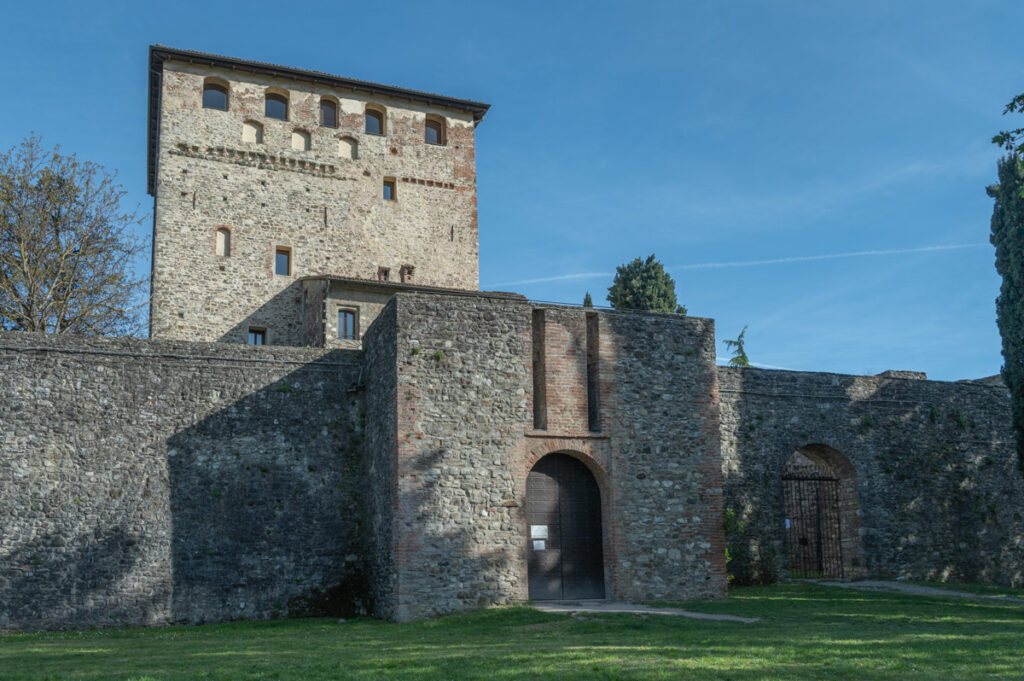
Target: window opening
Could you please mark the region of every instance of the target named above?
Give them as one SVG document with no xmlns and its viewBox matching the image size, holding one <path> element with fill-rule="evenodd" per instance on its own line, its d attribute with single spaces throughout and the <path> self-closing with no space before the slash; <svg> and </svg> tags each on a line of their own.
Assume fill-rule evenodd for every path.
<svg viewBox="0 0 1024 681">
<path fill-rule="evenodd" d="M 432 118 L 428 118 L 425 125 L 425 143 L 433 145 L 446 145 L 444 126 L 442 122 Z"/>
<path fill-rule="evenodd" d="M 278 247 L 275 252 L 275 275 L 291 275 L 291 250 L 288 248 Z"/>
<path fill-rule="evenodd" d="M 380 267 L 378 270 L 378 281 L 389 281 L 390 277 L 390 269 L 385 267 Z"/>
<path fill-rule="evenodd" d="M 219 256 L 228 257 L 230 254 L 230 231 L 226 228 L 219 228 L 216 232 L 216 254 Z"/>
<path fill-rule="evenodd" d="M 228 90 L 225 85 L 215 82 L 204 82 L 202 97 L 202 106 L 205 108 L 226 111 L 228 110 Z"/>
<path fill-rule="evenodd" d="M 356 316 L 355 312 L 351 310 L 338 310 L 338 338 L 341 340 L 356 340 L 356 335 L 355 326 Z"/>
<path fill-rule="evenodd" d="M 320 125 L 324 127 L 337 127 L 338 113 L 337 104 L 333 101 L 322 98 L 320 102 Z"/>
<path fill-rule="evenodd" d="M 396 181 L 392 178 L 385 178 L 383 182 L 383 200 L 396 200 Z"/>
<path fill-rule="evenodd" d="M 371 109 L 367 109 L 365 113 L 365 132 L 369 134 L 380 135 L 384 134 L 384 115 L 379 111 Z"/>
<path fill-rule="evenodd" d="M 288 120 L 288 99 L 283 95 L 276 93 L 266 93 L 265 98 L 265 113 L 266 117 L 282 120 Z"/>
<path fill-rule="evenodd" d="M 248 345 L 266 345 L 266 329 L 250 327 L 248 333 Z"/>
</svg>

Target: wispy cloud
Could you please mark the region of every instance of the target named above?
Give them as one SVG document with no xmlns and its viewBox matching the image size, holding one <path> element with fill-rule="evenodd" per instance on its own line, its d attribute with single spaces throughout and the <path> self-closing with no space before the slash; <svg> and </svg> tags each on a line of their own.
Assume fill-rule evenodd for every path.
<svg viewBox="0 0 1024 681">
<path fill-rule="evenodd" d="M 785 257 L 755 260 L 696 263 L 671 266 L 666 268 L 670 271 L 729 268 L 798 263 L 848 258 L 902 255 L 918 253 L 937 252 L 987 247 L 989 243 L 979 242 L 963 244 L 937 245 L 897 249 L 880 249 L 811 255 Z M 584 272 L 495 283 L 491 286 L 515 286 L 563 281 L 593 279 L 614 277 L 614 272 Z"/>
<path fill-rule="evenodd" d="M 679 265 L 666 268 L 670 270 L 689 270 L 723 268 L 743 267 L 816 261 L 847 258 L 896 255 L 975 248 L 988 246 L 988 243 L 977 243 L 927 246 L 899 249 L 883 249 L 800 256 L 793 256 L 759 260 L 714 262 Z"/>
</svg>

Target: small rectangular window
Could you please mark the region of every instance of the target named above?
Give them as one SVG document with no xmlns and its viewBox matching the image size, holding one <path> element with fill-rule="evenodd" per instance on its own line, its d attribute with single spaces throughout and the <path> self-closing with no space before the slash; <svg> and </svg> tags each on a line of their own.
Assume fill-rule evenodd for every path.
<svg viewBox="0 0 1024 681">
<path fill-rule="evenodd" d="M 321 121 L 321 126 L 328 127 L 337 127 L 337 106 L 333 101 L 329 100 L 321 99 L 320 105 Z"/>
<path fill-rule="evenodd" d="M 258 328 L 250 328 L 248 332 L 248 345 L 266 345 L 266 329 Z"/>
<path fill-rule="evenodd" d="M 396 200 L 396 184 L 394 179 L 386 178 L 383 183 L 383 196 L 384 200 Z"/>
<path fill-rule="evenodd" d="M 287 276 L 291 274 L 291 250 L 288 248 L 278 247 L 275 252 L 275 274 Z"/>
<path fill-rule="evenodd" d="M 341 340 L 355 340 L 357 336 L 355 328 L 356 318 L 355 312 L 351 310 L 338 310 L 338 338 Z"/>
<path fill-rule="evenodd" d="M 390 268 L 380 267 L 378 270 L 378 281 L 389 281 L 390 277 Z"/>
</svg>

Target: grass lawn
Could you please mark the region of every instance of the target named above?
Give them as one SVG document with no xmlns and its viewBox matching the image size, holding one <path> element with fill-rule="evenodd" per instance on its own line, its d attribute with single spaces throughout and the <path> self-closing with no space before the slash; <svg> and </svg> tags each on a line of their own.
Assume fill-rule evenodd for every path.
<svg viewBox="0 0 1024 681">
<path fill-rule="evenodd" d="M 550 679 L 806 679 L 820 681 L 887 679 L 1021 679 L 1024 675 L 1024 604 L 866 592 L 802 584 L 736 588 L 728 601 L 687 603 L 688 609 L 762 617 L 757 624 L 695 620 L 665 616 L 607 615 L 566 616 L 540 613 L 524 607 L 494 609 L 432 621 L 397 625 L 362 618 L 345 623 L 322 619 L 68 633 L 0 635 L 0 679 L 132 679 L 136 680 L 203 679 L 363 679 L 367 680 Z"/>
</svg>

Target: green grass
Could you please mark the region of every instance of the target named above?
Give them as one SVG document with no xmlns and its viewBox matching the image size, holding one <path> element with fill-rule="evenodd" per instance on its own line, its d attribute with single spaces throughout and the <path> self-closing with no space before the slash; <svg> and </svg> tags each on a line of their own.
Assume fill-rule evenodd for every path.
<svg viewBox="0 0 1024 681">
<path fill-rule="evenodd" d="M 968 679 L 1021 679 L 1024 662 L 1024 605 L 989 601 L 865 592 L 801 584 L 736 589 L 728 601 L 685 603 L 687 609 L 763 617 L 757 624 L 694 620 L 666 616 L 588 615 L 578 618 L 540 613 L 524 607 L 494 609 L 432 621 L 397 625 L 362 618 L 339 625 L 333 620 L 292 620 L 179 627 L 0 636 L 0 679 L 107 679 L 159 681 L 174 679 L 295 679 L 426 680 L 491 679 L 502 681 L 525 679 L 717 679 L 741 681 L 781 679 L 845 680 Z"/>
</svg>

